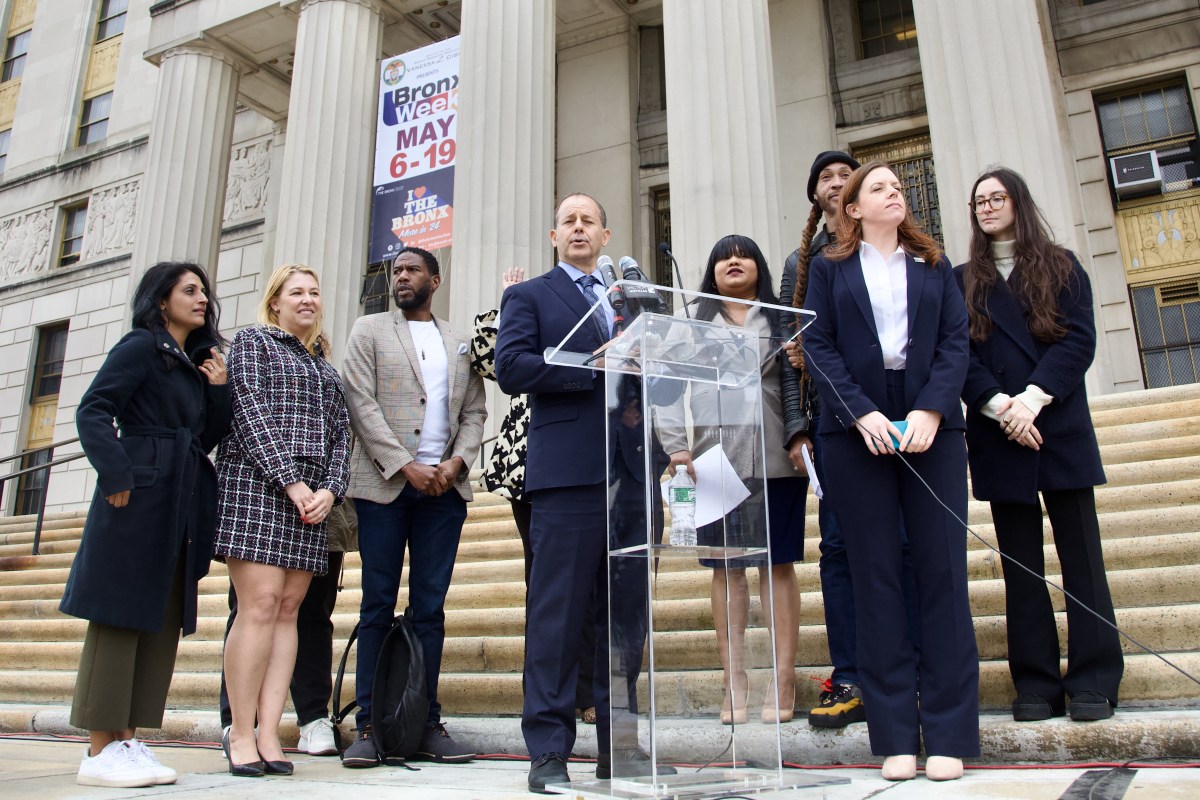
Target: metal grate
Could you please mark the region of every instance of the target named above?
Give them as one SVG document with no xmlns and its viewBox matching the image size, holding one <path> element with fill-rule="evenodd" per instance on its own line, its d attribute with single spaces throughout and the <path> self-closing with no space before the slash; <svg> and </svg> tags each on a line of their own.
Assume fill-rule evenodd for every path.
<svg viewBox="0 0 1200 800">
<path fill-rule="evenodd" d="M 931 142 L 928 133 L 864 147 L 855 147 L 853 154 L 861 164 L 873 160 L 882 160 L 891 165 L 905 188 L 906 200 L 915 218 L 940 244 L 944 244 Z"/>
<path fill-rule="evenodd" d="M 1144 375 L 1147 388 L 1155 388 L 1200 382 L 1200 277 L 1130 288 Z M 1192 294 L 1190 298 L 1185 294 L 1189 290 Z"/>
<path fill-rule="evenodd" d="M 1162 284 L 1157 287 L 1160 305 L 1169 305 L 1200 301 L 1200 279 L 1186 279 L 1188 280 L 1176 281 Z"/>
<path fill-rule="evenodd" d="M 662 242 L 671 243 L 671 219 L 670 196 L 669 188 L 664 187 L 651 190 L 651 200 L 653 211 L 653 231 L 655 247 Z M 669 259 L 660 251 L 656 250 L 654 275 L 650 276 L 654 282 L 662 286 L 673 286 L 674 282 L 672 268 Z"/>
</svg>

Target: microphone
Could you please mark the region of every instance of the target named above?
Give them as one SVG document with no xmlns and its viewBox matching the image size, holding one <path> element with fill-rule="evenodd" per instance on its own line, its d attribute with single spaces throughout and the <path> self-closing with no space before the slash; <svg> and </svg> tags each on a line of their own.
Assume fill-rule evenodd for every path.
<svg viewBox="0 0 1200 800">
<path fill-rule="evenodd" d="M 648 311 L 652 313 L 658 313 L 665 309 L 667 305 L 660 293 L 656 290 L 647 286 L 625 286 L 627 298 L 637 301 L 640 311 Z M 620 258 L 619 267 L 622 272 L 622 276 L 625 281 L 635 281 L 647 284 L 651 283 L 650 279 L 642 272 L 636 260 L 629 256 Z"/>
<path fill-rule="evenodd" d="M 679 287 L 682 290 L 684 286 L 680 269 L 676 259 L 671 251 L 669 243 L 662 242 L 658 245 L 658 249 L 669 258 L 674 267 L 675 272 Z M 687 303 L 683 302 L 683 309 L 687 318 L 691 318 Z"/>
<path fill-rule="evenodd" d="M 603 282 L 608 289 L 609 301 L 614 313 L 613 325 L 614 335 L 618 335 L 623 329 L 625 318 L 623 313 L 626 303 L 626 296 L 623 287 L 615 286 L 618 280 L 612 260 L 608 255 L 601 255 L 597 262 L 597 269 Z"/>
</svg>

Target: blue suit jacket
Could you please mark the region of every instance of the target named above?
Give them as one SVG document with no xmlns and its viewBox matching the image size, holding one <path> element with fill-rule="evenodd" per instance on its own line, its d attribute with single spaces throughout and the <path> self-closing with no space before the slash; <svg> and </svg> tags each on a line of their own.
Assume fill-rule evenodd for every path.
<svg viewBox="0 0 1200 800">
<path fill-rule="evenodd" d="M 606 406 L 603 376 L 587 369 L 547 364 L 543 355 L 546 348 L 558 345 L 590 310 L 584 296 L 563 269 L 556 266 L 547 273 L 507 289 L 502 299 L 496 346 L 495 370 L 499 386 L 506 394 L 529 394 L 531 414 L 527 448 L 525 491 L 596 484 L 606 480 L 605 423 Z M 595 326 L 583 325 L 572 339 L 572 350 L 592 352 L 605 342 Z"/>
<path fill-rule="evenodd" d="M 819 255 L 810 266 L 805 308 L 816 313 L 816 318 L 802 338 L 811 372 L 821 397 L 822 409 L 818 431 L 824 433 L 849 430 L 857 418 L 886 406 L 885 368 L 860 259 L 857 253 L 840 262 Z M 933 266 L 908 254 L 907 265 L 909 338 L 905 374 L 905 408 L 938 411 L 942 416 L 942 430 L 965 428 L 959 399 L 968 368 L 968 333 L 965 303 L 957 287 L 951 265 L 944 257 Z"/>
<path fill-rule="evenodd" d="M 1001 502 L 1038 503 L 1037 491 L 1073 489 L 1103 484 L 1105 479 L 1083 379 L 1094 358 L 1096 339 L 1092 293 L 1087 274 L 1072 254 L 1072 275 L 1058 297 L 1058 306 L 1068 333 L 1052 344 L 1034 338 L 1017 297 L 1005 280 L 999 280 L 986 299 L 986 308 L 994 326 L 988 340 L 970 343 L 970 365 L 962 397 L 968 408 L 967 438 L 973 493 L 977 499 Z M 1044 440 L 1039 452 L 1009 441 L 997 423 L 977 411 L 999 391 L 1015 397 L 1032 382 L 1053 396 L 1055 400 L 1041 410 L 1034 423 Z M 1009 278 L 1014 285 L 1021 280 L 1019 266 Z M 962 266 L 955 269 L 961 286 Z"/>
</svg>

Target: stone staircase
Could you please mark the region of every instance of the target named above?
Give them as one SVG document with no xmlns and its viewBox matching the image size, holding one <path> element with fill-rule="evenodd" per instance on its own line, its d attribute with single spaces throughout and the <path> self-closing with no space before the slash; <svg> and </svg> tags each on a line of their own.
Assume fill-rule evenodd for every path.
<svg viewBox="0 0 1200 800">
<path fill-rule="evenodd" d="M 1094 398 L 1092 408 L 1109 483 L 1096 492 L 1118 624 L 1134 639 L 1161 652 L 1193 676 L 1200 673 L 1200 387 L 1196 385 Z M 502 717 L 520 714 L 524 584 L 520 545 L 506 501 L 480 492 L 470 510 L 447 603 L 447 635 L 440 694 L 447 714 Z M 85 622 L 58 614 L 57 605 L 81 533 L 83 514 L 47 514 L 40 556 L 30 556 L 33 518 L 0 519 L 0 703 L 57 706 L 69 705 Z M 709 572 L 687 561 L 663 561 L 659 573 L 656 648 L 661 666 L 659 697 L 679 698 L 671 713 L 715 715 L 723 697 L 708 597 Z M 1013 693 L 1005 659 L 1004 593 L 998 556 L 984 545 L 996 543 L 986 504 L 971 501 L 969 523 L 984 541 L 969 537 L 970 592 L 981 661 L 980 699 L 984 709 L 1006 709 Z M 224 565 L 214 563 L 210 574 L 200 585 L 199 631 L 182 642 L 169 701 L 171 708 L 213 710 L 217 696 L 228 583 Z M 796 707 L 809 708 L 829 670 L 817 566 L 816 500 L 810 496 L 804 563 L 797 566 L 802 598 Z M 1200 686 L 1126 640 L 1126 670 L 1121 692 L 1122 707 L 1200 708 Z M 356 554 L 349 554 L 335 617 L 335 649 L 340 649 L 355 622 L 360 595 L 360 563 Z M 1047 526 L 1046 568 L 1056 580 L 1058 564 Z M 1054 592 L 1061 628 L 1066 628 L 1062 594 Z M 352 670 L 342 697 L 353 696 Z"/>
</svg>

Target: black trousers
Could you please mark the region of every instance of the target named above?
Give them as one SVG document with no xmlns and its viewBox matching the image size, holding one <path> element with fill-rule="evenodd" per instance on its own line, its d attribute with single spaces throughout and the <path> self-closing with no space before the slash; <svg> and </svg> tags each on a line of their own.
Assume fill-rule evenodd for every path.
<svg viewBox="0 0 1200 800">
<path fill-rule="evenodd" d="M 1116 705 L 1123 671 L 1123 657 L 1118 632 L 1081 606 L 1080 602 L 1114 624 L 1115 616 L 1105 570 L 1093 487 L 1042 492 L 1061 566 L 1062 587 L 1081 602 L 1066 600 L 1068 630 L 1067 671 L 1061 674 L 1059 636 L 1050 597 L 1041 577 L 1045 577 L 1042 510 L 1038 504 L 991 503 L 992 515 L 1003 561 L 1008 627 L 1008 656 L 1011 675 L 1018 694 L 1033 693 L 1047 699 L 1057 714 L 1064 710 L 1064 692 L 1068 697 L 1083 692 L 1098 692 Z M 1013 558 L 1035 575 L 1008 561 Z"/>
<path fill-rule="evenodd" d="M 336 603 L 344 553 L 330 551 L 328 555 L 327 572 L 322 576 L 314 576 L 298 611 L 297 626 L 298 638 L 296 660 L 290 688 L 291 698 L 296 711 L 298 727 L 329 715 L 328 705 L 332 690 L 332 654 L 333 624 L 331 619 Z M 232 721 L 224 675 L 222 671 L 220 694 L 220 714 L 222 727 L 229 726 Z M 228 597 L 230 610 L 225 633 L 227 637 L 237 615 L 237 598 L 231 582 Z"/>
<path fill-rule="evenodd" d="M 594 623 L 595 607 L 592 606 L 582 621 L 578 668 L 575 696 L 575 708 L 586 709 L 595 707 L 593 688 L 595 637 Z M 523 547 L 524 565 L 524 577 L 526 588 L 526 605 L 528 605 L 528 590 L 533 559 L 533 551 L 530 539 L 530 532 L 532 520 L 532 504 L 526 501 L 510 499 L 513 515 Z M 525 690 L 525 677 L 523 673 L 522 680 L 523 694 Z M 528 623 L 526 629 L 526 640 L 528 637 Z"/>
</svg>

